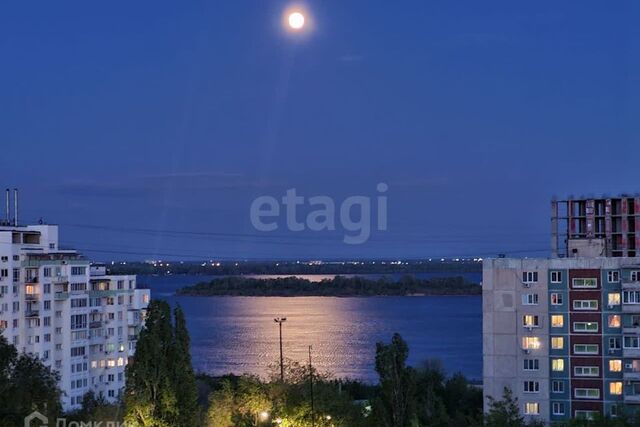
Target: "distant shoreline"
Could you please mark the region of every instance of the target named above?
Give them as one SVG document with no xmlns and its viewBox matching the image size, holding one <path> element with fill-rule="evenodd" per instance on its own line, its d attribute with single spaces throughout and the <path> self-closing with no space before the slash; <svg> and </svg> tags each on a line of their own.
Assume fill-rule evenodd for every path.
<svg viewBox="0 0 640 427">
<path fill-rule="evenodd" d="M 470 282 L 461 277 L 433 278 L 428 280 L 418 279 L 412 276 L 406 276 L 396 281 L 385 278 L 374 280 L 358 277 L 349 277 L 337 276 L 332 279 L 325 279 L 318 282 L 313 282 L 306 279 L 297 277 L 271 278 L 264 279 L 234 276 L 213 279 L 211 281 L 181 288 L 176 292 L 175 296 L 209 297 L 214 296 L 259 297 L 369 297 L 392 296 L 418 297 L 437 296 L 465 296 L 480 295 L 482 291 L 481 286 Z"/>
</svg>

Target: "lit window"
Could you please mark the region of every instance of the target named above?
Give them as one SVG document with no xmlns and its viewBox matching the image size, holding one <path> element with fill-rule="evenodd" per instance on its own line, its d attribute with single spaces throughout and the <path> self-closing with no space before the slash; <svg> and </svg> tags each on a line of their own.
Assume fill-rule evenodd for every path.
<svg viewBox="0 0 640 427">
<path fill-rule="evenodd" d="M 563 315 L 552 315 L 551 318 L 551 323 L 552 327 L 563 327 L 564 323 L 564 319 Z"/>
<path fill-rule="evenodd" d="M 608 318 L 608 326 L 611 328 L 620 328 L 621 326 L 621 319 L 620 315 L 609 315 Z"/>
<path fill-rule="evenodd" d="M 612 372 L 621 372 L 622 370 L 622 361 L 617 359 L 611 359 L 613 360 L 609 360 L 609 370 Z"/>
<path fill-rule="evenodd" d="M 552 359 L 552 370 L 558 372 L 560 372 L 564 371 L 564 359 Z"/>
<path fill-rule="evenodd" d="M 537 337 L 523 337 L 522 340 L 522 348 L 525 349 L 531 350 L 532 349 L 539 349 L 540 347 L 540 339 Z"/>
<path fill-rule="evenodd" d="M 564 347 L 564 341 L 563 337 L 552 337 L 551 340 L 551 345 L 552 349 L 563 349 Z"/>
<path fill-rule="evenodd" d="M 523 326 L 528 327 L 538 327 L 539 325 L 539 317 L 536 315 L 524 315 L 523 318 Z"/>
<path fill-rule="evenodd" d="M 622 382 L 615 381 L 617 382 L 611 382 L 609 385 L 609 390 L 611 395 L 621 395 L 622 393 Z"/>
<path fill-rule="evenodd" d="M 539 413 L 539 403 L 535 402 L 526 402 L 524 406 L 524 413 L 528 415 L 538 415 Z"/>
<path fill-rule="evenodd" d="M 610 292 L 609 295 L 608 299 L 609 297 L 608 304 L 611 305 L 620 305 L 620 292 Z"/>
</svg>

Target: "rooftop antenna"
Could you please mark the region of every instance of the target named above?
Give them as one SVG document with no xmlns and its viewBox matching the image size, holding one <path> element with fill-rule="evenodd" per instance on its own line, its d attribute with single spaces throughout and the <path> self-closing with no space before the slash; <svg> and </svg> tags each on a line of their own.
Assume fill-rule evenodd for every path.
<svg viewBox="0 0 640 427">
<path fill-rule="evenodd" d="M 14 226 L 18 227 L 18 189 L 16 188 L 14 188 L 14 213 L 15 217 L 14 218 Z"/>
<path fill-rule="evenodd" d="M 6 190 L 6 224 L 4 225 L 10 225 L 10 190 L 8 187 Z"/>
</svg>

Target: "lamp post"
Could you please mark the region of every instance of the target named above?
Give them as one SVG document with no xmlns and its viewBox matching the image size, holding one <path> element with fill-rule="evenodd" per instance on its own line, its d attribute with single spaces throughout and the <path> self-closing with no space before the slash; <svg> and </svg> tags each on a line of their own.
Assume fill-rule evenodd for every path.
<svg viewBox="0 0 640 427">
<path fill-rule="evenodd" d="M 281 318 L 276 318 L 275 317 L 274 322 L 279 324 L 279 335 L 280 357 L 280 362 L 281 378 L 281 382 L 284 382 L 284 370 L 283 351 L 282 330 L 282 323 L 283 323 L 287 320 L 286 316 Z"/>
<path fill-rule="evenodd" d="M 313 346 L 309 345 L 309 367 L 310 383 L 311 417 L 311 427 L 315 427 L 315 421 L 314 400 L 313 377 L 313 372 L 311 355 L 312 347 Z"/>
</svg>

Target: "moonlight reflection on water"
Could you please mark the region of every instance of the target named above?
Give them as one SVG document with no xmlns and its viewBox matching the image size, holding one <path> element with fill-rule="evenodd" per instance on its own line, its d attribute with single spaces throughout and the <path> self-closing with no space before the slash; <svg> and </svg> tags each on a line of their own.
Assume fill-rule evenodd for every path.
<svg viewBox="0 0 640 427">
<path fill-rule="evenodd" d="M 192 341 L 192 356 L 195 370 L 213 375 L 251 373 L 263 376 L 268 375 L 268 366 L 279 361 L 278 330 L 274 317 L 288 317 L 283 327 L 283 336 L 285 357 L 302 362 L 306 361 L 308 345 L 313 345 L 314 364 L 319 370 L 331 372 L 336 376 L 355 378 L 373 382 L 377 380 L 374 369 L 375 345 L 376 341 L 388 341 L 394 332 L 400 332 L 410 346 L 409 362 L 415 365 L 428 358 L 440 358 L 449 372 L 461 371 L 470 378 L 480 378 L 482 358 L 481 331 L 481 296 L 429 297 L 383 297 L 361 298 L 306 297 L 175 297 L 170 292 L 181 286 L 199 281 L 182 275 L 179 287 L 162 277 L 140 278 L 152 287 L 152 296 L 167 299 L 171 304 L 179 303 L 184 309 Z"/>
</svg>

